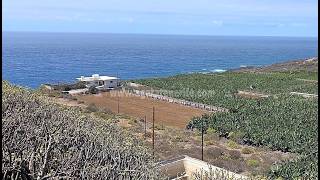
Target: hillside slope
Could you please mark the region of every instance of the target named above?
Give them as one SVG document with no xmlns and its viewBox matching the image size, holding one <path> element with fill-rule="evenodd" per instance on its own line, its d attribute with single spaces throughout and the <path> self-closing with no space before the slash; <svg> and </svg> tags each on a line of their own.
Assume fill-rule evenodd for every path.
<svg viewBox="0 0 320 180">
<path fill-rule="evenodd" d="M 286 179 L 318 179 L 318 100 L 317 96 L 318 90 L 318 60 L 316 58 L 300 61 L 296 61 L 268 66 L 261 68 L 251 68 L 220 73 L 201 74 L 197 73 L 193 74 L 177 75 L 165 78 L 144 79 L 134 81 L 150 88 L 160 89 L 159 92 L 165 95 L 196 102 L 228 108 L 230 112 L 216 113 L 195 118 L 190 122 L 187 128 L 192 129 L 204 130 L 209 129 L 214 132 L 218 132 L 220 137 L 225 137 L 234 140 L 239 143 L 261 147 L 266 147 L 276 150 L 280 150 L 284 152 L 297 153 L 300 157 L 284 162 L 280 162 L 270 169 L 269 175 L 271 179 L 279 177 Z M 265 98 L 254 96 L 245 96 L 239 92 L 267 95 Z M 311 98 L 298 97 L 294 92 L 312 94 Z"/>
<path fill-rule="evenodd" d="M 157 171 L 151 155 L 143 145 L 131 136 L 122 131 L 120 128 L 84 114 L 78 109 L 61 106 L 54 104 L 48 99 L 34 92 L 29 91 L 25 89 L 13 86 L 6 82 L 2 81 L 2 171 L 2 179 L 51 179 L 55 178 L 78 179 L 161 179 L 162 177 Z"/>
</svg>

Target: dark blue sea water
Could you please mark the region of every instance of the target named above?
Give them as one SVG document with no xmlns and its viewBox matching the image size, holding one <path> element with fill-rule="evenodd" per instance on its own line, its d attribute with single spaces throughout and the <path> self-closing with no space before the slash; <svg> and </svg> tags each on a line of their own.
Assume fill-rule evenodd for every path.
<svg viewBox="0 0 320 180">
<path fill-rule="evenodd" d="M 72 82 L 81 75 L 90 76 L 94 74 L 118 76 L 123 79 L 129 79 L 155 77 L 162 77 L 181 73 L 202 72 L 214 71 L 218 69 L 226 69 L 237 68 L 242 65 L 264 65 L 296 59 L 318 56 L 317 38 L 262 37 L 203 36 L 150 35 L 110 34 L 70 33 L 41 33 L 3 32 L 2 51 L 2 72 L 3 78 L 13 83 L 34 88 L 44 83 Z"/>
</svg>

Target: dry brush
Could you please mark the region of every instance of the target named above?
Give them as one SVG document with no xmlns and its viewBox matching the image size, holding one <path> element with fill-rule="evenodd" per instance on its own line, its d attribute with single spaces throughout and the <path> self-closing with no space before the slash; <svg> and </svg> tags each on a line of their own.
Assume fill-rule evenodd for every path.
<svg viewBox="0 0 320 180">
<path fill-rule="evenodd" d="M 21 88 L 13 86 L 3 80 L 2 86 L 2 179 L 161 179 L 163 176 L 157 171 L 156 166 L 150 153 L 143 145 L 131 136 L 122 131 L 117 126 L 103 122 L 95 117 L 91 117 L 74 108 L 61 106 L 54 104 L 48 99 L 34 92 Z"/>
</svg>

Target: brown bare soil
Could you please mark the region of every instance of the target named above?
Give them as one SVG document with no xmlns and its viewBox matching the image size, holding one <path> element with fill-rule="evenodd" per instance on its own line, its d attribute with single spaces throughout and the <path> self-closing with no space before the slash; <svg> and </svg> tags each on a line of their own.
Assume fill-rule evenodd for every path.
<svg viewBox="0 0 320 180">
<path fill-rule="evenodd" d="M 119 93 L 115 92 L 105 92 L 95 95 L 81 95 L 77 96 L 77 100 L 82 100 L 86 105 L 93 104 L 101 109 L 110 110 L 113 112 L 117 113 L 118 109 L 118 97 L 119 99 L 119 111 L 121 114 L 125 114 L 142 119 L 146 116 L 148 122 L 152 122 L 152 108 L 155 107 L 155 113 L 154 115 L 155 119 L 155 123 L 162 125 L 184 129 L 192 117 L 201 115 L 210 112 L 203 110 L 199 109 L 185 106 L 178 104 L 161 101 L 145 97 L 141 97 L 126 93 L 120 92 Z"/>
<path fill-rule="evenodd" d="M 202 111 L 202 110 L 171 103 L 150 99 L 146 99 L 136 96 L 126 96 L 122 95 L 119 99 L 122 103 L 127 102 L 128 104 L 119 107 L 125 107 L 128 109 L 122 108 L 123 115 L 115 115 L 116 121 L 113 121 L 140 139 L 144 141 L 149 148 L 152 148 L 152 125 L 151 121 L 152 115 L 152 106 L 154 105 L 159 108 L 164 107 L 162 114 L 155 114 L 155 118 L 156 122 L 155 127 L 155 150 L 156 159 L 161 160 L 165 160 L 182 155 L 187 155 L 196 158 L 201 159 L 201 135 L 197 132 L 183 129 L 188 120 L 181 120 L 180 123 L 174 122 L 179 125 L 171 128 L 167 126 L 172 126 L 172 122 L 157 120 L 157 117 L 168 117 L 168 113 L 176 113 L 175 118 L 179 116 L 182 107 L 184 112 L 190 112 L 181 115 L 192 115 L 190 108 L 192 111 Z M 256 174 L 262 174 L 268 171 L 271 165 L 276 162 L 287 159 L 292 159 L 296 155 L 289 153 L 285 153 L 277 151 L 271 151 L 269 149 L 237 144 L 237 147 L 229 147 L 227 138 L 220 138 L 217 134 L 204 134 L 204 161 L 206 161 L 213 165 L 238 173 L 245 175 Z M 96 95 L 85 95 L 77 96 L 77 100 L 67 100 L 60 98 L 56 98 L 55 102 L 69 106 L 78 106 L 84 108 L 91 106 L 90 104 L 93 103 L 102 109 L 109 111 L 117 112 L 117 103 L 118 98 L 113 94 L 109 92 Z M 126 116 L 127 112 L 135 113 L 138 115 L 146 109 L 133 108 L 135 109 L 129 108 L 132 106 L 131 101 L 139 102 L 140 105 L 150 110 L 148 122 L 145 130 L 145 124 L 141 117 L 136 118 L 134 117 Z M 256 167 L 251 167 L 245 163 L 251 159 L 257 159 L 259 165 Z M 251 148 L 251 153 L 242 153 L 243 148 Z M 79 104 L 78 100 L 86 102 L 84 104 Z M 95 115 L 100 116 L 98 112 L 95 112 Z"/>
</svg>

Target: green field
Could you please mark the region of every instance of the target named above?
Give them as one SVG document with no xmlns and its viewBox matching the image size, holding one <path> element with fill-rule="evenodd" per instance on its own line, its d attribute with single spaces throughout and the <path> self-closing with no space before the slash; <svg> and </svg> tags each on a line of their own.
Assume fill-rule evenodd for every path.
<svg viewBox="0 0 320 180">
<path fill-rule="evenodd" d="M 318 72 L 286 72 L 264 73 L 244 73 L 227 72 L 216 74 L 199 74 L 179 75 L 166 78 L 149 79 L 134 81 L 157 89 L 171 90 L 172 92 L 164 91 L 160 91 L 161 94 L 188 100 L 222 107 L 229 108 L 229 112 L 221 113 L 217 113 L 196 118 L 190 121 L 188 128 L 194 128 L 201 129 L 201 122 L 204 121 L 205 129 L 210 128 L 216 130 L 221 136 L 234 139 L 238 142 L 258 146 L 264 146 L 276 150 L 280 150 L 286 152 L 291 152 L 299 154 L 298 158 L 291 161 L 275 165 L 268 174 L 270 178 L 282 177 L 286 179 L 302 178 L 313 179 L 317 179 L 318 167 L 317 163 L 318 151 L 318 99 L 305 98 L 291 95 L 288 93 L 295 92 L 317 94 L 318 88 L 317 82 L 307 82 L 300 79 L 317 80 Z M 257 100 L 236 96 L 235 93 L 239 90 L 267 94 L 271 97 Z"/>
<path fill-rule="evenodd" d="M 225 72 L 227 73 L 211 74 L 199 74 L 179 75 L 166 78 L 136 80 L 134 81 L 154 88 L 169 90 L 175 92 L 170 94 L 164 91 L 160 94 L 172 96 L 176 98 L 184 99 L 196 102 L 228 108 L 236 107 L 248 101 L 249 100 L 234 97 L 234 93 L 241 90 L 263 93 L 271 95 L 278 94 L 287 94 L 291 92 L 297 92 L 317 94 L 318 84 L 316 83 L 302 81 L 298 79 L 304 79 L 317 80 L 317 72 L 309 72 L 311 73 L 300 72 L 288 73 L 290 72 L 268 73 L 259 74 L 257 73 L 243 73 Z M 206 93 L 208 94 L 204 96 L 202 92 Z"/>
</svg>

